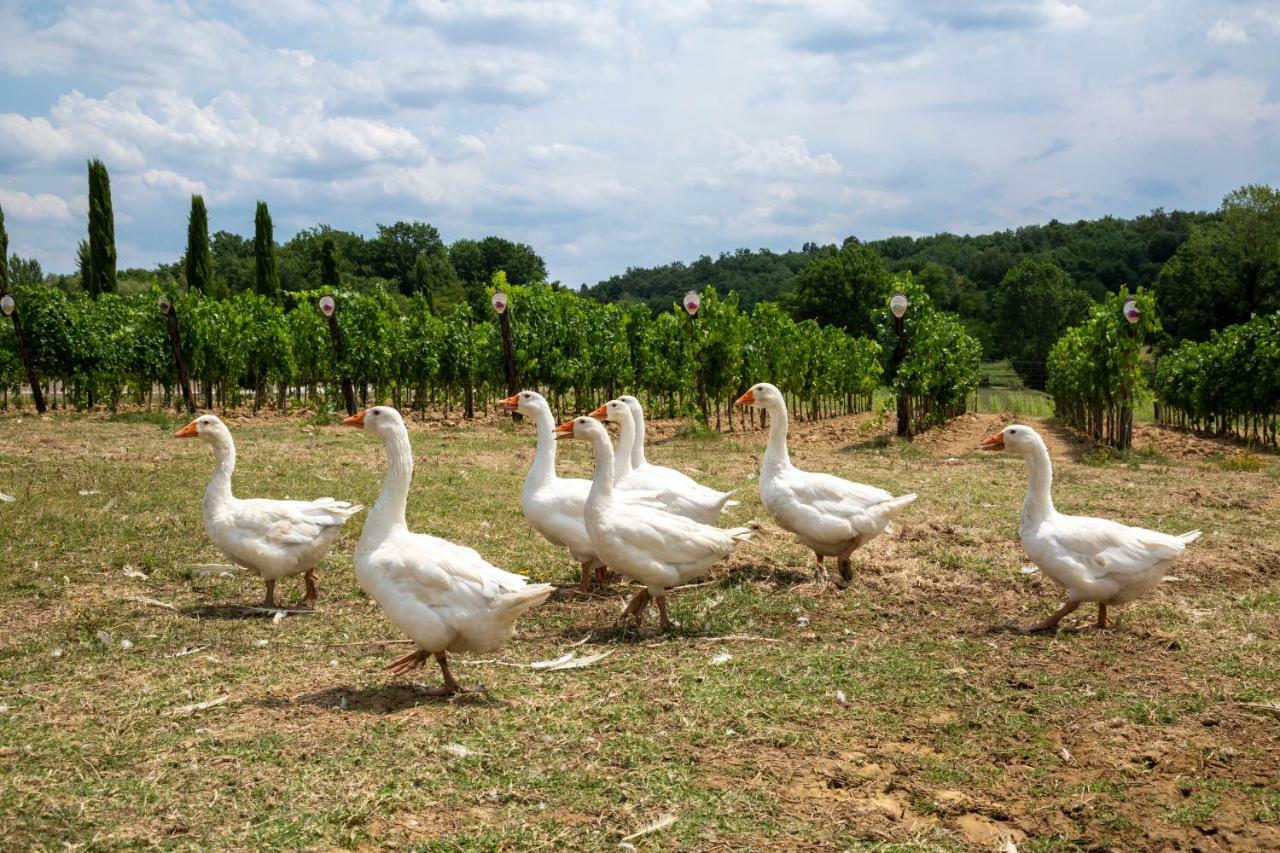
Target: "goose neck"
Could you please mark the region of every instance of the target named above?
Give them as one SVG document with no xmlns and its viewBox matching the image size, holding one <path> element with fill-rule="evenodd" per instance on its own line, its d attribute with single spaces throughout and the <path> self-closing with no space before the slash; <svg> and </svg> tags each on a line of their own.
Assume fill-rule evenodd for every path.
<svg viewBox="0 0 1280 853">
<path fill-rule="evenodd" d="M 1052 465 L 1047 449 L 1041 445 L 1031 449 L 1026 455 L 1028 471 L 1028 488 L 1022 510 L 1023 521 L 1039 521 L 1052 515 L 1055 511 L 1051 495 L 1052 479 Z"/>
<path fill-rule="evenodd" d="M 540 405 L 535 416 L 536 438 L 536 450 L 533 464 L 526 478 L 526 487 L 537 487 L 545 485 L 556 478 L 555 464 L 556 454 L 554 430 L 556 426 L 550 408 Z"/>
<path fill-rule="evenodd" d="M 236 453 L 233 441 L 229 438 L 216 437 L 210 444 L 215 458 L 215 470 L 205 494 L 205 502 L 215 504 L 228 502 L 232 499 L 231 484 L 231 479 L 235 469 L 236 461 Z"/>
<path fill-rule="evenodd" d="M 764 468 L 785 468 L 790 467 L 789 451 L 787 447 L 788 415 L 785 403 L 768 406 L 766 410 L 769 416 L 769 437 L 764 459 Z"/>
<path fill-rule="evenodd" d="M 626 410 L 619 413 L 617 422 L 619 426 L 617 445 L 613 452 L 613 474 L 615 478 L 620 479 L 626 477 L 633 469 L 633 458 L 636 435 L 635 421 L 630 411 Z"/>
<path fill-rule="evenodd" d="M 413 475 L 413 465 L 412 452 L 407 431 L 403 427 L 391 431 L 383 438 L 387 454 L 387 469 L 383 487 L 367 519 L 362 539 L 370 535 L 384 536 L 394 530 L 406 528 L 405 514 L 408 493 Z"/>
<path fill-rule="evenodd" d="M 588 496 L 588 505 L 595 507 L 611 498 L 613 493 L 614 473 L 613 457 L 607 432 L 600 430 L 590 436 L 595 462 L 592 484 Z"/>
<path fill-rule="evenodd" d="M 646 426 L 643 412 L 638 405 L 631 407 L 633 423 L 633 439 L 631 447 L 631 468 L 636 469 L 644 467 L 647 463 L 644 449 Z"/>
</svg>

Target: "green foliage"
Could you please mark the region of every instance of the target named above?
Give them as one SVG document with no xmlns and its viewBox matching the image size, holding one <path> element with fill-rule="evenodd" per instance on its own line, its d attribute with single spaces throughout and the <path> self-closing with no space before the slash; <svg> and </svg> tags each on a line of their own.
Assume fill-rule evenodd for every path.
<svg viewBox="0 0 1280 853">
<path fill-rule="evenodd" d="M 104 293 L 115 293 L 117 289 L 116 250 L 114 235 L 114 223 L 109 176 L 105 165 L 97 158 L 88 163 L 89 203 L 88 228 L 88 266 L 82 279 L 82 284 L 87 293 L 95 297 Z"/>
<path fill-rule="evenodd" d="M 210 295 L 215 295 L 210 253 L 208 231 L 207 212 L 203 198 L 199 195 L 193 195 L 191 199 L 191 208 L 189 216 L 185 269 L 187 289 Z"/>
<path fill-rule="evenodd" d="M 885 300 L 875 314 L 876 326 L 880 333 L 881 355 L 886 376 L 896 394 L 907 396 L 911 432 L 916 433 L 964 412 L 968 395 L 977 387 L 980 377 L 981 347 L 955 315 L 938 310 L 923 286 L 908 273 L 898 278 L 896 285 L 908 298 L 910 304 L 903 318 L 903 357 L 895 370 L 895 357 L 898 341 L 894 319 Z"/>
<path fill-rule="evenodd" d="M 1214 332 L 1203 342 L 1186 341 L 1160 360 L 1156 372 L 1155 390 L 1165 421 L 1188 427 L 1232 434 L 1275 445 L 1277 441 L 1277 416 L 1280 412 L 1280 311 Z"/>
<path fill-rule="evenodd" d="M 494 275 L 502 271 L 512 285 L 523 285 L 546 281 L 545 261 L 529 246 L 492 235 L 481 240 L 458 240 L 449 247 L 449 258 L 475 318 L 480 319 L 490 312 L 488 301 L 488 289 Z"/>
<path fill-rule="evenodd" d="M 582 293 L 599 302 L 642 303 L 652 316 L 664 312 L 686 292 L 714 286 L 719 293 L 738 292 L 742 310 L 752 311 L 758 303 L 777 300 L 790 289 L 794 275 L 825 250 L 807 243 L 804 250 L 779 253 L 764 249 L 755 252 L 744 248 L 712 258 L 705 255 L 688 264 L 678 262 L 651 268 L 631 268 L 591 287 L 583 286 Z"/>
<path fill-rule="evenodd" d="M 1246 322 L 1252 315 L 1280 310 L 1280 192 L 1265 186 L 1249 185 L 1233 191 L 1223 201 L 1220 220 L 1194 227 L 1190 237 L 1164 266 L 1155 286 L 1167 313 L 1167 329 L 1175 339 L 1206 340 L 1214 329 Z"/>
<path fill-rule="evenodd" d="M 266 202 L 260 201 L 256 205 L 255 222 L 255 236 L 253 244 L 253 252 L 255 264 L 254 288 L 257 293 L 278 300 L 280 293 L 280 282 L 278 273 L 272 222 Z"/>
<path fill-rule="evenodd" d="M 323 239 L 321 245 L 320 280 L 320 284 L 326 288 L 336 288 L 340 286 L 340 276 L 338 264 L 336 244 L 331 236 L 326 235 Z"/>
<path fill-rule="evenodd" d="M 253 241 L 227 231 L 218 231 L 213 234 L 211 241 L 211 264 L 220 292 L 235 293 L 253 289 L 255 272 Z"/>
<path fill-rule="evenodd" d="M 793 289 L 783 300 L 797 319 L 812 319 L 822 324 L 839 326 L 854 335 L 873 335 L 876 331 L 872 322 L 873 313 L 890 297 L 892 280 L 879 255 L 869 246 L 851 240 L 839 251 L 818 258 L 796 275 Z"/>
<path fill-rule="evenodd" d="M 1149 392 L 1143 366 L 1143 343 L 1161 333 L 1154 294 L 1143 288 L 1131 295 L 1126 287 L 1095 306 L 1087 322 L 1066 331 L 1049 353 L 1047 390 L 1054 397 L 1055 413 L 1076 428 L 1084 431 L 1097 440 L 1125 450 L 1130 446 L 1133 404 Z M 1130 324 L 1123 315 L 1123 306 L 1130 298 L 1134 299 L 1141 313 L 1138 323 Z"/>
<path fill-rule="evenodd" d="M 1092 302 L 1088 294 L 1073 287 L 1070 279 L 1063 270 L 1050 262 L 1025 259 L 1007 272 L 995 294 L 995 338 L 1001 352 L 1016 362 L 1045 362 L 1051 348 L 1065 330 L 1084 321 L 1087 317 Z M 1038 370 L 1026 378 L 1031 380 L 1039 375 Z"/>
<path fill-rule="evenodd" d="M 447 251 L 441 250 L 420 254 L 417 259 L 414 271 L 414 292 L 423 296 L 432 312 L 441 312 L 446 313 L 466 298 Z"/>
<path fill-rule="evenodd" d="M 415 270 L 418 259 L 424 255 L 444 253 L 445 248 L 438 231 L 435 227 L 427 223 L 398 221 L 392 225 L 377 225 L 378 237 L 372 243 L 372 251 L 375 273 L 396 282 L 401 292 L 407 295 L 415 292 Z"/>
<path fill-rule="evenodd" d="M 701 314 L 692 321 L 678 304 L 654 319 L 643 305 L 605 305 L 544 283 L 514 284 L 499 270 L 484 293 L 487 311 L 479 319 L 467 301 L 456 302 L 445 319 L 438 317 L 423 293 L 405 298 L 390 288 L 374 287 L 362 292 L 340 287 L 291 292 L 285 306 L 262 294 L 243 290 L 219 300 L 193 290 L 174 298 L 186 362 L 193 380 L 211 405 L 235 406 L 251 391 L 256 406 L 265 401 L 267 385 L 306 390 L 333 405 L 338 378 L 345 376 L 380 400 L 391 398 L 396 405 L 420 407 L 443 390 L 445 401 L 506 389 L 497 318 L 486 302 L 493 288 L 506 289 L 521 384 L 544 389 L 559 407 L 570 394 L 574 406 L 594 405 L 598 398 L 636 390 L 663 414 L 690 413 L 696 404 L 695 371 L 699 366 L 719 424 L 733 397 L 757 380 L 773 381 L 795 398 L 799 413 L 810 417 L 867 407 L 882 374 L 880 345 L 810 320 L 798 323 L 774 303 L 760 303 L 750 316 L 740 310 L 736 293 L 722 299 L 713 287 L 704 292 Z M 153 282 L 147 292 L 95 301 L 54 288 L 37 286 L 24 293 L 41 373 L 74 388 L 76 404 L 113 403 L 130 388 L 140 396 L 155 384 L 172 388 L 175 376 L 162 319 L 154 304 L 161 287 Z M 315 303 L 326 292 L 335 296 L 344 352 L 336 358 L 327 323 Z M 0 348 L 0 376 L 12 378 L 14 369 Z"/>
</svg>

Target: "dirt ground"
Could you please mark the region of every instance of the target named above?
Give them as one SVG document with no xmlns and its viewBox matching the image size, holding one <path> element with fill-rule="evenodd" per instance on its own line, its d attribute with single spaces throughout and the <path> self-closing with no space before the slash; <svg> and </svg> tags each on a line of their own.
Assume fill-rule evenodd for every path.
<svg viewBox="0 0 1280 853">
<path fill-rule="evenodd" d="M 197 568 L 223 561 L 202 533 L 198 501 L 212 465 L 205 447 L 169 438 L 177 421 L 143 417 L 0 418 L 0 527 L 0 753 L 14 768 L 0 780 L 0 846 L 336 847 L 650 849 L 1280 850 L 1280 459 L 1164 428 L 1139 425 L 1132 454 L 1105 454 L 1051 423 L 1027 420 L 1047 437 L 1059 510 L 1100 515 L 1171 532 L 1200 528 L 1206 534 L 1152 594 L 1115 612 L 1116 628 L 1025 637 L 1001 626 L 1034 622 L 1057 606 L 1061 591 L 1027 566 L 1016 532 L 1026 470 L 1013 455 L 978 453 L 976 445 L 1010 419 L 970 414 L 904 444 L 863 416 L 791 425 L 793 462 L 921 497 L 896 525 L 855 557 L 855 582 L 842 590 L 815 572 L 813 557 L 765 516 L 754 484 L 764 433 L 700 437 L 674 422 L 651 423 L 650 458 L 741 493 L 731 523 L 760 522 L 756 536 L 700 583 L 672 594 L 674 633 L 617 627 L 625 581 L 586 596 L 565 588 L 525 620 L 514 644 L 489 659 L 458 657 L 459 678 L 485 683 L 487 694 L 441 702 L 422 693 L 435 671 L 392 680 L 381 667 L 406 649 L 395 630 L 355 586 L 349 557 L 364 516 L 355 519 L 323 570 L 318 611 L 277 620 L 243 613 L 262 588 L 250 575 Z M 520 518 L 519 487 L 532 456 L 532 428 L 490 418 L 474 425 L 412 424 L 417 472 L 410 503 L 410 526 L 472 545 L 496 564 L 568 586 L 575 568 Z M 298 420 L 229 418 L 240 448 L 239 494 L 301 497 L 326 493 L 371 504 L 382 481 L 382 447 L 353 431 Z M 581 670 L 547 671 L 527 667 L 569 652 L 606 656 Z M 588 475 L 588 450 L 572 441 L 561 446 L 561 475 Z M 1093 609 L 1083 607 L 1070 623 L 1090 623 Z"/>
</svg>

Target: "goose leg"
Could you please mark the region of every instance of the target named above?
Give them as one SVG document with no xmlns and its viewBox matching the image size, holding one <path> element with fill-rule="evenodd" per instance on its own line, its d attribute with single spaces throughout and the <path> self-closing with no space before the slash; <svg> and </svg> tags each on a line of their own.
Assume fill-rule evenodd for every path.
<svg viewBox="0 0 1280 853">
<path fill-rule="evenodd" d="M 590 561 L 586 561 L 581 564 L 581 569 L 580 582 L 578 586 L 579 591 L 584 593 L 589 591 L 592 587 L 592 573 Z"/>
<path fill-rule="evenodd" d="M 428 652 L 421 650 L 415 650 L 391 662 L 386 668 L 393 675 L 399 675 L 411 670 L 423 664 L 427 658 Z"/>
<path fill-rule="evenodd" d="M 304 572 L 305 593 L 300 605 L 307 607 L 313 606 L 318 596 L 318 578 L 313 568 Z"/>
<path fill-rule="evenodd" d="M 1111 625 L 1108 621 L 1106 611 L 1107 605 L 1104 603 L 1099 603 L 1098 606 L 1097 620 L 1094 626 L 1098 629 L 1103 629 L 1107 628 Z"/>
<path fill-rule="evenodd" d="M 607 566 L 600 565 L 595 568 L 595 576 L 597 581 L 602 584 L 607 583 L 609 575 Z"/>
<path fill-rule="evenodd" d="M 479 686 L 469 688 L 462 685 L 454 678 L 448 665 L 446 653 L 442 651 L 434 654 L 442 672 L 443 684 L 435 688 L 431 688 L 426 691 L 427 695 L 436 696 L 448 696 L 460 693 L 479 693 L 484 692 L 484 688 Z"/>
<path fill-rule="evenodd" d="M 631 598 L 621 614 L 620 619 L 625 619 L 628 617 L 634 617 L 638 620 L 650 601 L 650 595 L 647 588 L 642 588 Z"/>
<path fill-rule="evenodd" d="M 660 623 L 660 627 L 663 632 L 668 632 L 671 627 L 671 623 L 668 614 L 666 595 L 660 595 L 655 598 L 659 613 Z"/>
<path fill-rule="evenodd" d="M 1080 602 L 1072 601 L 1068 601 L 1053 614 L 1043 621 L 1032 625 L 1023 630 L 1023 633 L 1035 633 L 1055 630 L 1062 618 L 1076 610 L 1080 606 Z"/>
<path fill-rule="evenodd" d="M 265 585 L 266 591 L 264 601 L 262 607 L 265 609 L 272 609 L 276 607 L 274 593 L 276 580 L 266 580 Z"/>
<path fill-rule="evenodd" d="M 828 574 L 824 565 L 824 556 L 815 551 L 815 555 L 817 566 L 815 574 L 815 579 L 820 582 L 825 583 L 828 577 Z"/>
<path fill-rule="evenodd" d="M 839 570 L 843 584 L 849 584 L 853 579 L 850 560 L 852 552 L 856 550 L 861 544 L 861 537 L 860 535 L 853 538 L 837 558 Z"/>
</svg>

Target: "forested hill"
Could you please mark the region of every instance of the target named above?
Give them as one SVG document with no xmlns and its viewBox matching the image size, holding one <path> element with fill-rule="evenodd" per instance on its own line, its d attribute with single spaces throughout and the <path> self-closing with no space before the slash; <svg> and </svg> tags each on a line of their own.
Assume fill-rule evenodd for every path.
<svg viewBox="0 0 1280 853">
<path fill-rule="evenodd" d="M 584 294 L 603 302 L 643 302 L 655 313 L 670 309 L 688 290 L 701 290 L 711 284 L 721 295 L 733 290 L 738 292 L 741 306 L 749 310 L 759 301 L 775 301 L 791 286 L 793 276 L 823 250 L 815 244 L 806 244 L 802 250 L 777 253 L 764 249 L 753 251 L 743 248 L 731 253 L 724 253 L 714 260 L 706 254 L 689 264 L 679 261 L 652 268 L 633 267 L 592 287 L 583 287 Z"/>
<path fill-rule="evenodd" d="M 922 238 L 894 237 L 868 243 L 883 259 L 890 271 L 910 270 L 918 276 L 941 306 L 975 318 L 985 315 L 986 296 L 997 288 L 1006 273 L 1024 259 L 1052 262 L 1066 272 L 1075 287 L 1097 299 L 1121 284 L 1151 286 L 1162 265 L 1187 238 L 1192 224 L 1220 218 L 1218 213 L 1157 211 L 1132 219 L 1106 218 L 1066 223 L 1057 221 L 979 236 L 960 236 L 946 233 Z M 633 267 L 582 291 L 587 295 L 604 302 L 625 301 L 643 302 L 655 311 L 667 310 L 686 291 L 712 285 L 722 294 L 736 289 L 745 308 L 759 301 L 775 300 L 792 288 L 793 275 L 813 260 L 835 250 L 808 242 L 801 250 L 780 253 L 742 249 L 713 258 L 704 255 L 689 265 L 679 261 L 652 268 Z"/>
</svg>

